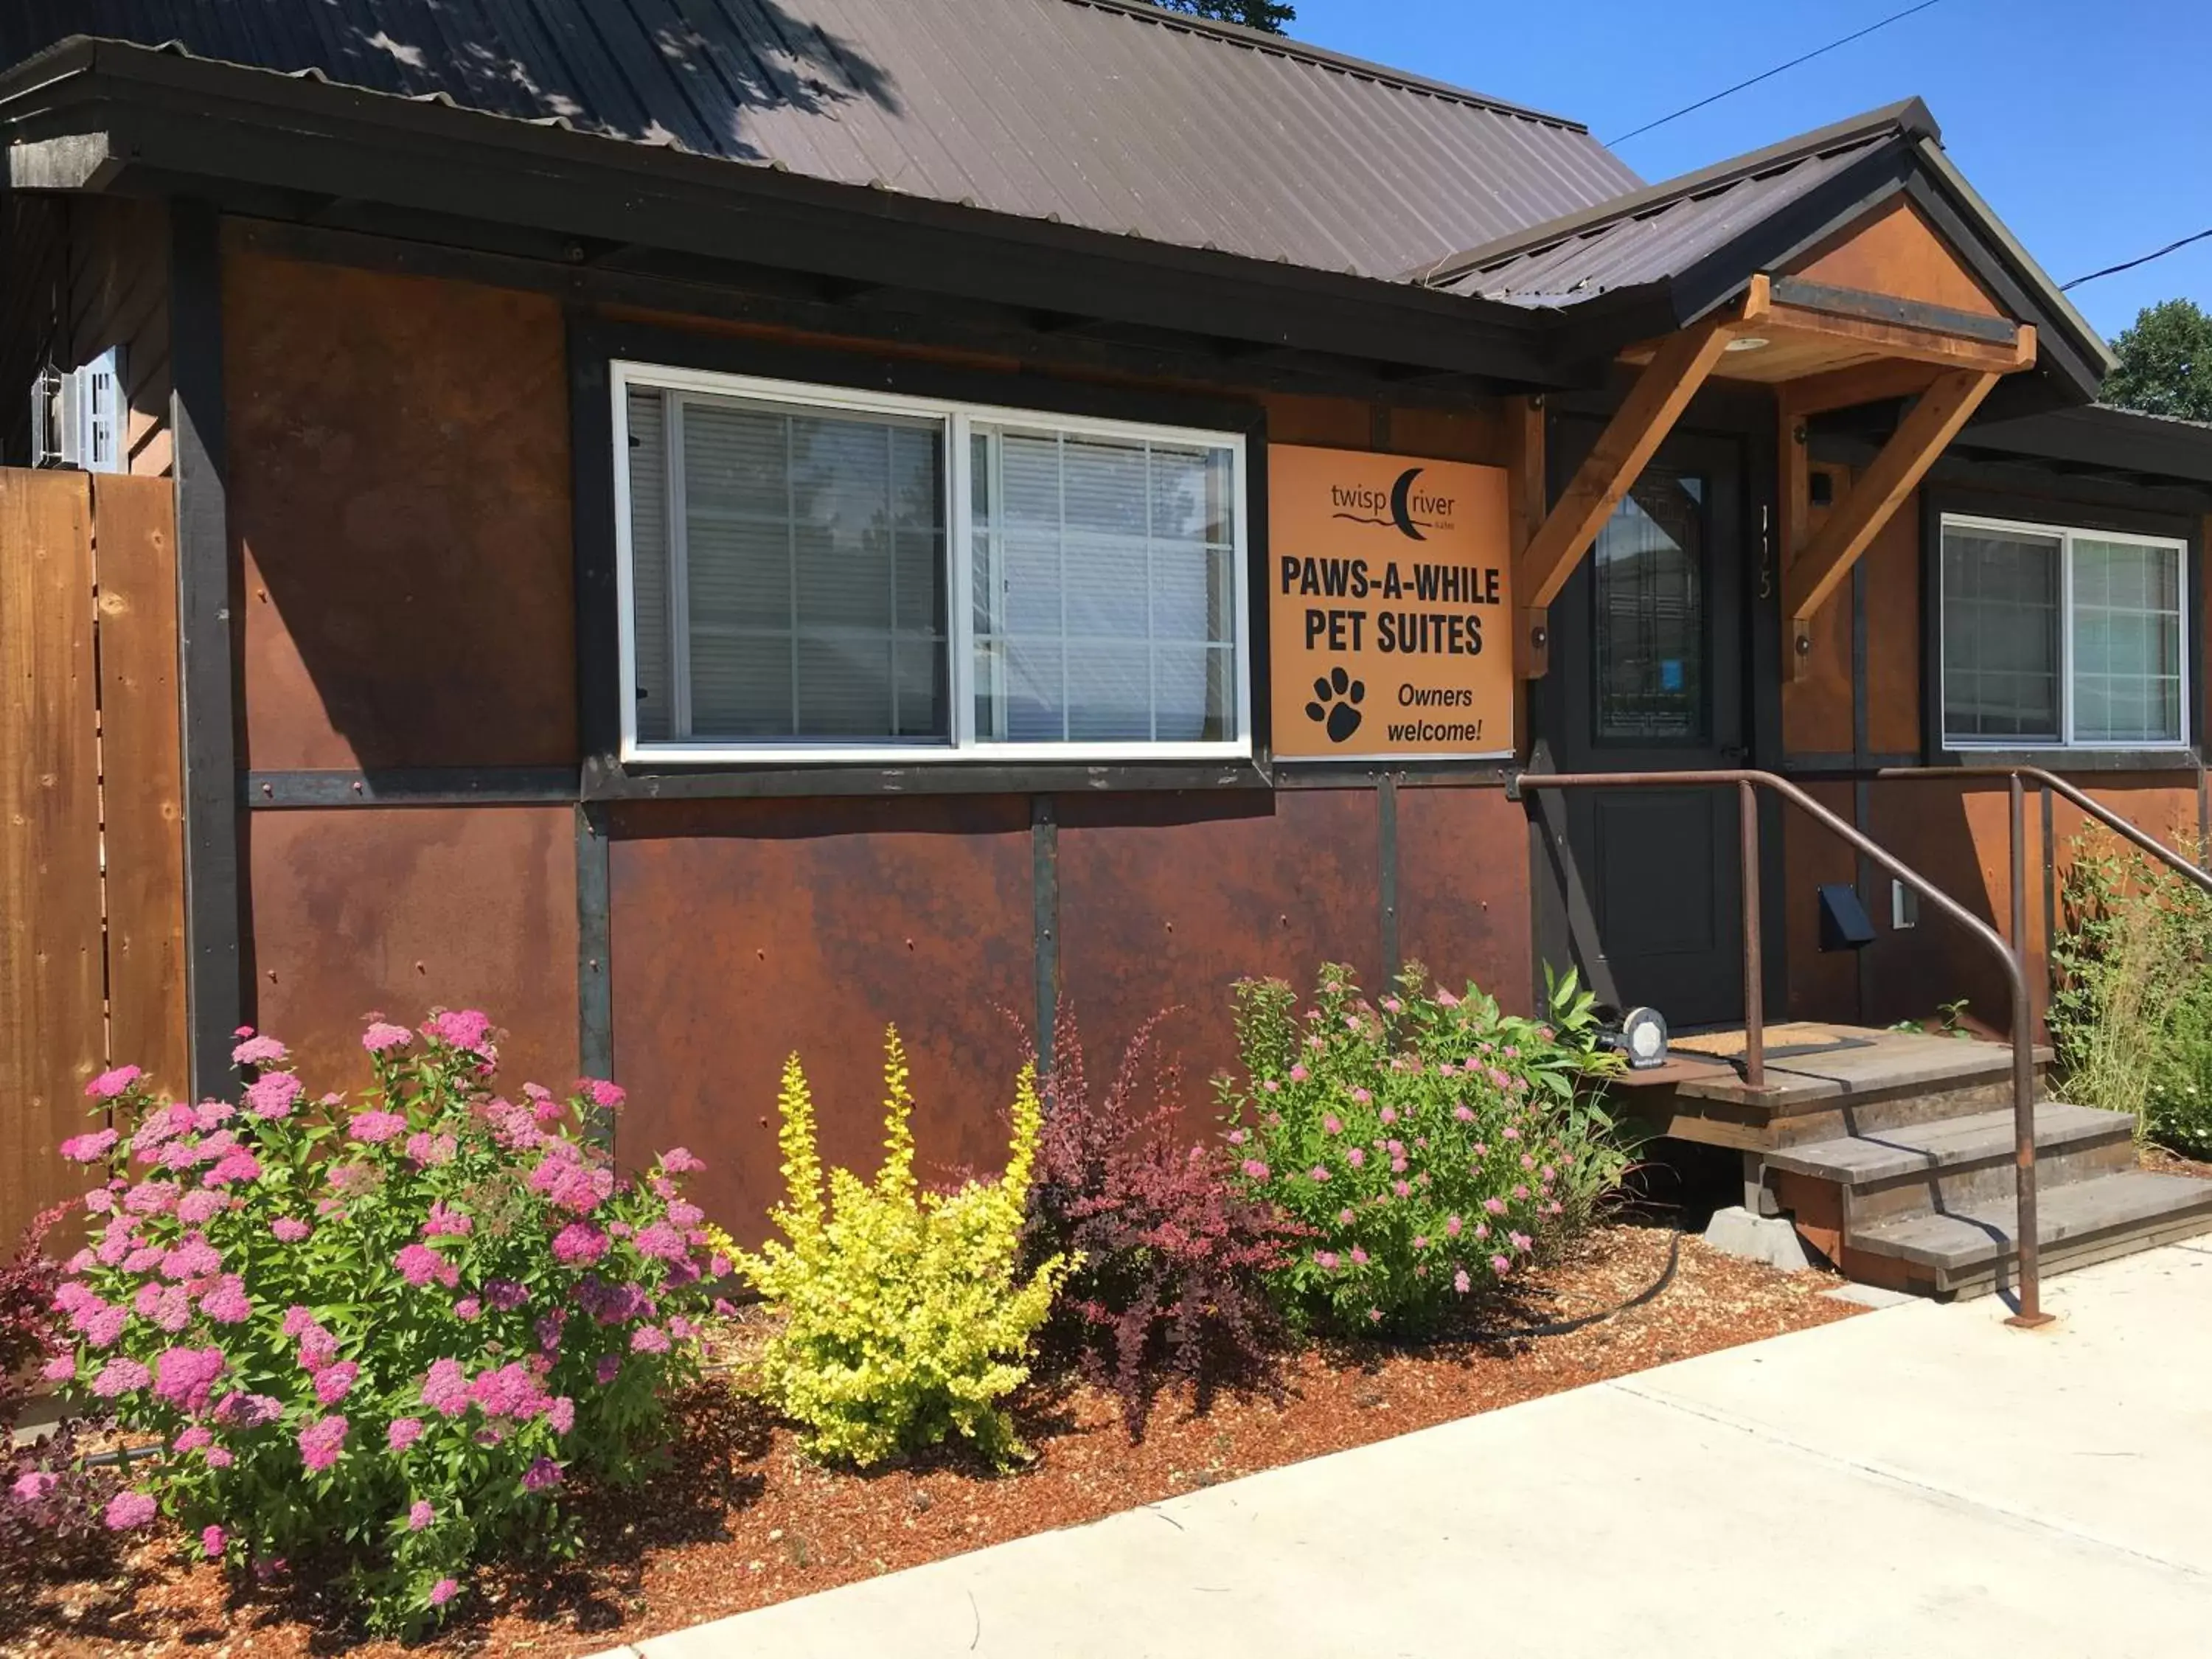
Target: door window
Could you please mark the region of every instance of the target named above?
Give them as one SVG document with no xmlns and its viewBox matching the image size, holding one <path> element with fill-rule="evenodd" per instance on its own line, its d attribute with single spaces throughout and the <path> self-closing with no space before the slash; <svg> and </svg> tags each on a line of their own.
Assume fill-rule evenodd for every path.
<svg viewBox="0 0 2212 1659">
<path fill-rule="evenodd" d="M 1595 615 L 1596 737 L 1599 742 L 1698 744 L 1709 737 L 1705 601 L 1705 507 L 1708 490 L 1705 477 L 1653 465 L 1641 475 L 1596 538 L 1593 562 Z"/>
</svg>

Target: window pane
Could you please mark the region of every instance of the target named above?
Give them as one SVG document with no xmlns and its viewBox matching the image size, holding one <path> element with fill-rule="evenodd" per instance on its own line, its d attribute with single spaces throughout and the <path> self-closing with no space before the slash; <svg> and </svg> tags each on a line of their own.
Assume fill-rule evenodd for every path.
<svg viewBox="0 0 2212 1659">
<path fill-rule="evenodd" d="M 943 428 L 935 422 L 796 411 L 731 402 L 683 398 L 680 404 L 690 708 L 690 737 L 850 741 L 944 738 L 950 732 L 945 661 L 948 578 L 945 535 Z"/>
<path fill-rule="evenodd" d="M 1231 451 L 1027 431 L 978 432 L 971 507 L 976 627 L 976 731 L 983 740 L 1012 742 L 1225 741 L 1234 738 L 1236 627 L 1232 460 Z"/>
<path fill-rule="evenodd" d="M 641 741 L 664 740 L 670 735 L 673 714 L 670 672 L 671 613 L 669 610 L 666 440 L 663 395 L 656 391 L 631 390 L 627 399 L 636 733 Z"/>
<path fill-rule="evenodd" d="M 2075 644 L 2075 735 L 2083 744 L 2166 744 L 2181 740 L 2181 673 L 2180 554 L 2177 548 L 2076 538 L 2072 552 Z"/>
<path fill-rule="evenodd" d="M 1704 735 L 1705 721 L 1703 480 L 1656 465 L 1646 469 L 1599 533 L 1595 550 L 1598 736 L 1601 740 L 1695 741 Z"/>
<path fill-rule="evenodd" d="M 1944 732 L 1950 738 L 2057 741 L 2061 730 L 2059 699 L 2061 538 L 2030 532 L 1946 526 L 1942 535 Z M 2101 652 L 2106 642 L 2100 633 L 2094 644 Z"/>
</svg>

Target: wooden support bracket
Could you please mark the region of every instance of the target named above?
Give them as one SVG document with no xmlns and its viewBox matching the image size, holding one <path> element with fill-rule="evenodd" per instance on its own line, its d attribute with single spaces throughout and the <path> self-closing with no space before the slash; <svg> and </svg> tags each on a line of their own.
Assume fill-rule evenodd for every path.
<svg viewBox="0 0 2212 1659">
<path fill-rule="evenodd" d="M 1526 675 L 1541 676 L 1548 659 L 1548 607 L 1583 554 L 1711 373 L 1735 335 L 1764 319 L 1770 307 L 1768 279 L 1754 276 L 1741 306 L 1735 313 L 1703 321 L 1661 342 L 1634 386 L 1566 488 L 1515 560 L 1514 591 L 1522 623 L 1516 659 Z"/>
<path fill-rule="evenodd" d="M 1904 416 L 1896 430 L 1844 500 L 1838 501 L 1784 575 L 1784 601 L 1790 628 L 1792 678 L 1803 677 L 1811 649 L 1810 621 L 1843 581 L 1855 562 L 2002 375 L 1993 369 L 1960 369 L 1942 373 Z"/>
</svg>

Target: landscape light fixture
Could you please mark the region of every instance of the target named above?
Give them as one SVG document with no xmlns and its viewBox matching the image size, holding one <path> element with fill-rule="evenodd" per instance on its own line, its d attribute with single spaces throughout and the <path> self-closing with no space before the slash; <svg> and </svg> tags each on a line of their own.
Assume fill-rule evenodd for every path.
<svg viewBox="0 0 2212 1659">
<path fill-rule="evenodd" d="M 1723 349 L 1730 353 L 1745 352 L 1764 349 L 1771 343 L 1765 337 L 1748 336 L 1739 336 L 1729 340 Z"/>
<path fill-rule="evenodd" d="M 1668 1059 L 1668 1030 L 1665 1018 L 1654 1009 L 1640 1006 L 1630 1009 L 1599 1031 L 1600 1045 L 1625 1055 L 1631 1070 L 1650 1070 L 1663 1065 Z"/>
</svg>

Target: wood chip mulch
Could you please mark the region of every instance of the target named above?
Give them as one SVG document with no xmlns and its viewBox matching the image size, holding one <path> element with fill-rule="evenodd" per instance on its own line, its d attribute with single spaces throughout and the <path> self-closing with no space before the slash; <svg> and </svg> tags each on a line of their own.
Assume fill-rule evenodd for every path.
<svg viewBox="0 0 2212 1659">
<path fill-rule="evenodd" d="M 2146 1142 L 2140 1148 L 2140 1161 L 2144 1169 L 2158 1173 L 2185 1176 L 2203 1179 L 2212 1179 L 2212 1163 L 2195 1158 L 2156 1144 Z"/>
<path fill-rule="evenodd" d="M 788 1429 L 720 1381 L 684 1403 L 684 1435 L 668 1470 L 641 1489 L 586 1498 L 592 1543 L 582 1564 L 514 1565 L 482 1579 L 471 1611 L 428 1646 L 439 1654 L 529 1654 L 565 1659 L 1002 1541 L 1085 1522 L 1218 1482 L 1679 1359 L 1849 1317 L 1862 1310 L 1822 1294 L 1842 1281 L 1820 1272 L 1788 1274 L 1719 1255 L 1663 1224 L 1633 1221 L 1598 1229 L 1560 1261 L 1532 1273 L 1510 1305 L 1490 1309 L 1486 1328 L 1508 1335 L 1416 1348 L 1315 1346 L 1285 1362 L 1283 1396 L 1224 1395 L 1200 1413 L 1187 1397 L 1158 1403 L 1142 1443 L 1129 1444 L 1114 1398 L 1083 1386 L 1036 1390 L 1018 1413 L 1036 1459 L 1018 1474 L 995 1477 L 949 1454 L 865 1475 L 820 1468 L 799 1456 Z M 104 1577 L 11 1583 L 0 1601 L 0 1653 L 142 1656 L 186 1650 L 211 1659 L 356 1652 L 387 1659 L 404 1649 L 362 1640 L 332 1604 L 299 1583 L 235 1595 L 216 1570 L 187 1564 L 174 1537 L 143 1543 Z M 1650 1302 L 1564 1335 L 1509 1334 L 1620 1308 L 1659 1280 L 1679 1239 L 1674 1279 Z"/>
</svg>

